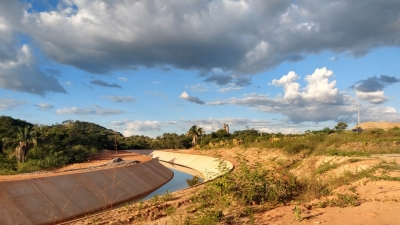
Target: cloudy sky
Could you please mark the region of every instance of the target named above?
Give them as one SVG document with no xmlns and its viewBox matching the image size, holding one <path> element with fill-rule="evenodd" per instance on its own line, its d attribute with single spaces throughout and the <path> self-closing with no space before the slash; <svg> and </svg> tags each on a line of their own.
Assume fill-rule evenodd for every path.
<svg viewBox="0 0 400 225">
<path fill-rule="evenodd" d="M 333 126 L 341 120 L 353 127 L 357 122 L 357 108 L 360 103 L 361 121 L 400 121 L 400 2 L 396 0 L 344 0 L 322 1 L 298 0 L 143 0 L 0 0 L 0 113 L 34 123 L 50 125 L 70 119 L 93 122 L 122 133 L 126 136 L 137 134 L 155 136 L 168 132 L 184 133 L 193 125 L 200 125 L 208 133 L 221 128 L 223 123 L 228 123 L 231 131 L 251 128 L 268 132 L 300 133 L 308 129 L 314 130 Z"/>
</svg>

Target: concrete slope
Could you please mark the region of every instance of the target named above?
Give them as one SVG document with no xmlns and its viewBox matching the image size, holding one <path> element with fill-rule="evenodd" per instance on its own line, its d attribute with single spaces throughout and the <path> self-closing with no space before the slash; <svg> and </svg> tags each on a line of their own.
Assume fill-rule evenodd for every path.
<svg viewBox="0 0 400 225">
<path fill-rule="evenodd" d="M 228 161 L 207 156 L 187 154 L 181 153 L 176 153 L 171 151 L 153 150 L 129 150 L 129 151 L 144 155 L 148 155 L 158 160 L 178 165 L 188 167 L 195 170 L 200 172 L 205 181 L 213 179 L 233 169 L 232 163 Z"/>
<path fill-rule="evenodd" d="M 162 165 L 156 159 L 151 161 L 129 166 L 111 168 L 85 172 L 13 181 L 0 182 L 0 224 L 21 224 L 25 225 L 34 224 L 54 224 L 65 220 L 75 218 L 93 212 L 108 209 L 117 204 L 125 202 L 150 192 L 161 186 L 170 180 L 173 176 L 173 172 Z"/>
</svg>

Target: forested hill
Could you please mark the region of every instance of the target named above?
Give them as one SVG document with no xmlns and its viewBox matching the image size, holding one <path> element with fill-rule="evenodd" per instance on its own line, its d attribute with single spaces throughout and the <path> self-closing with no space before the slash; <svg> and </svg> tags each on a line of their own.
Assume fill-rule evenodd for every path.
<svg viewBox="0 0 400 225">
<path fill-rule="evenodd" d="M 31 136 L 36 139 L 38 146 L 50 146 L 54 145 L 60 147 L 69 148 L 77 145 L 81 145 L 99 148 L 114 148 L 114 143 L 115 135 L 122 138 L 121 134 L 93 123 L 68 120 L 61 123 L 63 124 L 57 124 L 49 126 L 41 125 L 37 125 L 21 120 L 6 116 L 0 116 L 0 141 L 5 139 L 12 140 L 19 139 L 20 130 L 28 126 L 30 132 L 32 132 Z"/>
<path fill-rule="evenodd" d="M 116 147 L 120 150 L 127 149 L 134 149 L 187 148 L 191 148 L 191 138 L 183 134 L 179 135 L 166 133 L 156 138 L 152 138 L 141 135 L 133 135 L 129 137 L 125 137 L 120 133 L 93 123 L 81 121 L 66 120 L 61 123 L 48 126 L 34 124 L 7 116 L 0 116 L 0 174 L 11 174 L 25 172 L 29 172 L 42 169 L 54 168 L 77 162 L 83 162 L 98 152 L 104 149 L 115 149 Z M 20 149 L 23 143 L 26 150 L 23 155 L 16 149 Z"/>
<path fill-rule="evenodd" d="M 22 120 L 11 118 L 13 117 L 5 116 L 0 116 L 0 141 L 4 138 L 16 138 L 17 136 L 18 129 L 21 127 L 29 126 L 33 126 L 34 125 L 30 123 Z"/>
<path fill-rule="evenodd" d="M 71 163 L 84 161 L 103 149 L 115 149 L 115 142 L 124 139 L 122 134 L 95 124 L 94 123 L 68 120 L 58 124 L 48 126 L 42 125 L 37 125 L 7 116 L 0 116 L 0 174 L 13 174 L 19 172 L 28 172 L 42 169 L 59 167 Z M 21 147 L 21 143 L 25 143 L 25 150 L 23 155 L 17 153 L 16 149 Z"/>
</svg>

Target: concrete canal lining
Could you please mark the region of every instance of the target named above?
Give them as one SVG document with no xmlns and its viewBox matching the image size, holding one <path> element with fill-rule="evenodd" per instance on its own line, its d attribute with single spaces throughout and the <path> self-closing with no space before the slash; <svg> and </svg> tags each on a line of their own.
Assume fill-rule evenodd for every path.
<svg viewBox="0 0 400 225">
<path fill-rule="evenodd" d="M 233 164 L 227 160 L 219 159 L 212 157 L 207 156 L 178 153 L 172 151 L 152 150 L 129 150 L 129 151 L 144 155 L 148 155 L 158 160 L 190 168 L 197 171 L 201 173 L 202 177 L 206 181 L 211 180 L 223 174 L 221 173 L 227 172 L 233 169 Z"/>
<path fill-rule="evenodd" d="M 173 172 L 167 168 L 160 164 L 158 160 L 152 159 L 150 161 L 128 166 L 123 166 L 84 172 L 20 180 L 0 182 L 0 224 L 8 224 L 12 225 L 19 224 L 27 225 L 32 224 L 54 224 L 63 221 L 81 216 L 93 212 L 104 210 L 110 208 L 114 205 L 128 201 L 137 197 L 153 191 L 167 182 L 173 177 Z"/>
<path fill-rule="evenodd" d="M 213 179 L 225 172 L 230 171 L 233 167 L 231 162 L 223 160 L 218 160 L 212 157 L 179 153 L 169 151 L 135 150 L 131 152 L 152 156 L 152 160 L 134 165 L 117 167 L 53 176 L 37 177 L 13 181 L 0 181 L 0 224 L 21 224 L 25 225 L 36 224 L 55 224 L 67 220 L 83 216 L 90 213 L 109 209 L 113 206 L 130 200 L 151 192 L 168 182 L 173 176 L 173 172 L 161 164 L 162 161 L 188 168 L 199 172 L 191 171 L 196 175 L 201 175 L 205 181 Z M 220 170 L 220 165 L 224 165 L 225 171 Z"/>
</svg>

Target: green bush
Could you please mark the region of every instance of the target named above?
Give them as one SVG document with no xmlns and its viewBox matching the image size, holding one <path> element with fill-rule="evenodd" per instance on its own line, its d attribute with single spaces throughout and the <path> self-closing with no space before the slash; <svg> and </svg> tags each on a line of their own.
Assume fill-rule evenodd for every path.
<svg viewBox="0 0 400 225">
<path fill-rule="evenodd" d="M 10 159 L 6 156 L 2 154 L 0 154 L 0 175 L 9 175 L 14 174 L 17 172 L 18 166 L 17 161 L 15 156 Z"/>
<path fill-rule="evenodd" d="M 288 173 L 280 171 L 278 175 L 275 171 L 268 170 L 265 165 L 261 163 L 249 164 L 239 156 L 236 160 L 240 163 L 233 173 L 226 173 L 220 177 L 206 184 L 202 190 L 192 196 L 193 210 L 196 212 L 194 216 L 190 217 L 190 224 L 216 224 L 226 217 L 222 212 L 228 212 L 232 205 L 235 209 L 238 204 L 245 207 L 238 207 L 240 208 L 250 210 L 249 212 L 239 212 L 244 215 L 251 214 L 251 208 L 247 207 L 255 204 L 259 205 L 266 204 L 275 205 L 279 203 L 283 203 L 291 200 L 297 193 L 298 183 L 294 177 Z M 222 171 L 225 166 L 221 165 Z"/>
</svg>

